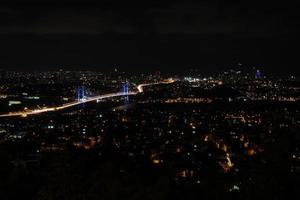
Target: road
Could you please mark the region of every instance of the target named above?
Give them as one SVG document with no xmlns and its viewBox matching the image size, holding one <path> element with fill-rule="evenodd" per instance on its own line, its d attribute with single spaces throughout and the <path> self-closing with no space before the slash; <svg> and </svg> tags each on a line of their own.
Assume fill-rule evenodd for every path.
<svg viewBox="0 0 300 200">
<path fill-rule="evenodd" d="M 134 92 L 124 93 L 125 92 L 112 93 L 91 97 L 90 97 L 84 100 L 71 102 L 55 107 L 45 107 L 37 109 L 31 110 L 26 110 L 18 112 L 13 112 L 5 114 L 0 115 L 0 117 L 8 117 L 19 116 L 26 117 L 29 115 L 35 115 L 47 112 L 51 112 L 60 110 L 86 103 L 103 99 L 109 98 L 123 96 L 134 95 L 144 92 L 143 87 L 152 85 L 165 84 L 169 84 L 175 82 L 173 79 L 167 79 L 169 80 L 153 83 L 141 84 L 137 86 L 137 88 L 138 92 Z"/>
<path fill-rule="evenodd" d="M 141 84 L 137 86 L 138 91 L 141 93 L 143 92 L 143 88 L 146 86 L 156 85 L 161 84 L 170 84 L 175 82 L 175 80 L 170 78 L 171 79 L 167 79 L 167 80 L 154 83 L 149 83 Z"/>
</svg>

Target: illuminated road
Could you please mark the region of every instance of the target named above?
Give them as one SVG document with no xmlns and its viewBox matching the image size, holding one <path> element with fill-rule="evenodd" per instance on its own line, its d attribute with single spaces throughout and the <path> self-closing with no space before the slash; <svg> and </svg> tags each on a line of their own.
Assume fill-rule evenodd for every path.
<svg viewBox="0 0 300 200">
<path fill-rule="evenodd" d="M 170 78 L 170 79 L 165 80 L 167 81 L 163 81 L 155 83 L 141 84 L 137 86 L 138 91 L 141 93 L 143 92 L 143 87 L 148 86 L 162 84 L 170 84 L 175 82 L 175 80 Z"/>
<path fill-rule="evenodd" d="M 139 93 L 142 93 L 143 91 L 143 87 L 152 85 L 165 84 L 169 84 L 175 82 L 173 79 L 168 79 L 168 80 L 160 82 L 154 83 L 145 84 L 141 84 L 137 86 L 138 92 L 131 92 L 126 93 L 122 92 L 116 93 L 111 93 L 88 98 L 80 101 L 76 101 L 64 104 L 60 106 L 54 107 L 47 107 L 31 110 L 26 110 L 18 112 L 9 113 L 0 115 L 0 117 L 8 117 L 19 116 L 26 117 L 29 115 L 34 115 L 43 113 L 47 112 L 51 112 L 60 110 L 79 105 L 85 103 L 99 100 L 104 99 L 116 97 L 132 95 L 136 95 L 139 91 Z"/>
<path fill-rule="evenodd" d="M 46 108 L 48 107 L 32 110 L 27 110 L 19 112 L 11 113 L 0 115 L 0 117 L 1 117 L 20 116 L 25 117 L 29 115 L 41 114 L 42 113 L 56 111 L 79 105 L 85 103 L 99 100 L 109 98 L 123 96 L 131 95 L 135 95 L 137 94 L 136 92 L 132 92 L 126 93 L 120 92 L 122 93 L 114 93 L 102 95 L 97 96 L 89 98 L 85 100 L 80 101 L 76 101 L 65 104 L 64 104 L 61 106 Z"/>
</svg>

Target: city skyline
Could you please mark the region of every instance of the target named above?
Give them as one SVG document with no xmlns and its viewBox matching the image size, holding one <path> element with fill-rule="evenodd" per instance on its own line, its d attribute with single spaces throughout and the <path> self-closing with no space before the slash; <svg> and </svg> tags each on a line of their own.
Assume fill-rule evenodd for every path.
<svg viewBox="0 0 300 200">
<path fill-rule="evenodd" d="M 157 199 L 200 198 L 207 199 L 256 198 L 275 199 L 278 195 L 299 194 L 300 152 L 298 132 L 300 123 L 299 112 L 299 78 L 291 76 L 274 77 L 265 74 L 263 70 L 257 69 L 247 72 L 234 69 L 213 74 L 205 77 L 196 71 L 181 76 L 170 73 L 131 73 L 112 69 L 112 72 L 80 71 L 64 71 L 24 72 L 2 71 L 0 81 L 0 135 L 1 183 L 0 195 L 6 199 L 16 199 L 20 197 L 37 200 L 48 198 L 77 198 L 81 196 L 88 199 L 117 199 L 124 198 L 130 200 L 145 197 Z"/>
<path fill-rule="evenodd" d="M 216 200 L 251 199 L 280 200 L 300 196 L 300 62 L 298 52 L 300 44 L 300 1 L 224 0 L 122 0 L 1 0 L 0 6 L 0 200 L 100 200 Z"/>
</svg>

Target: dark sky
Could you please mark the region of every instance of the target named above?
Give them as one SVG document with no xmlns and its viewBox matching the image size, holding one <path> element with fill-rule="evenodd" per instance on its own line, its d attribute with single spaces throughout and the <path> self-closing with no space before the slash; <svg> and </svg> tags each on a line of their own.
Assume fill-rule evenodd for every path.
<svg viewBox="0 0 300 200">
<path fill-rule="evenodd" d="M 44 70 L 58 68 L 108 70 L 115 66 L 132 71 L 154 70 L 171 71 L 182 71 L 187 68 L 193 67 L 207 72 L 234 66 L 238 63 L 244 63 L 245 65 L 261 67 L 269 72 L 292 74 L 299 74 L 299 61 L 298 57 L 300 22 L 299 5 L 298 1 L 283 1 L 279 3 L 254 0 L 233 0 L 163 1 L 154 0 L 134 1 L 125 1 L 108 0 L 104 1 L 82 0 L 46 0 L 32 1 L 2 0 L 0 7 L 0 68 L 15 70 Z"/>
</svg>

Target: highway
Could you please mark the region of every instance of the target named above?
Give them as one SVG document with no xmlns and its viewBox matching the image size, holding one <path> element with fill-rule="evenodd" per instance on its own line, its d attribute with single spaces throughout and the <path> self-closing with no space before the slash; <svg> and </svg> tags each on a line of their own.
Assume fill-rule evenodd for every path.
<svg viewBox="0 0 300 200">
<path fill-rule="evenodd" d="M 175 80 L 171 79 L 167 79 L 169 80 L 153 83 L 141 84 L 137 86 L 137 88 L 138 92 L 133 92 L 123 93 L 125 92 L 112 93 L 96 96 L 87 98 L 80 101 L 76 101 L 67 103 L 60 106 L 54 107 L 45 107 L 37 109 L 31 110 L 27 110 L 16 112 L 12 112 L 5 114 L 0 115 L 0 117 L 12 117 L 17 116 L 26 117 L 30 115 L 35 115 L 47 112 L 52 112 L 64 109 L 86 103 L 103 99 L 111 98 L 116 97 L 132 95 L 134 95 L 144 92 L 143 87 L 152 85 L 165 84 L 169 84 L 175 82 Z"/>
<path fill-rule="evenodd" d="M 153 83 L 149 83 L 141 84 L 137 86 L 138 91 L 141 93 L 143 92 L 143 88 L 147 86 L 162 84 L 170 84 L 175 82 L 175 80 L 170 78 L 171 79 L 168 79 L 164 81 Z"/>
</svg>

